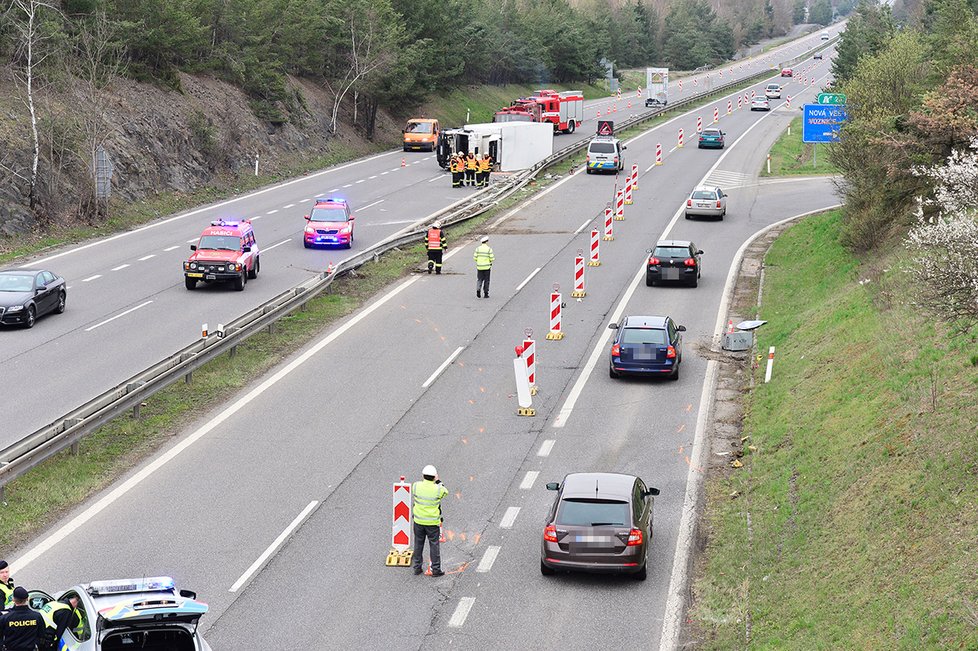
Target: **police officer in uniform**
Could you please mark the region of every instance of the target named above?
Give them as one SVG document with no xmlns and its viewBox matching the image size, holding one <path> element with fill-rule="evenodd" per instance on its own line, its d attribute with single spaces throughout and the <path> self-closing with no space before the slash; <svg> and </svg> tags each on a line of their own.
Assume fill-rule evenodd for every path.
<svg viewBox="0 0 978 651">
<path fill-rule="evenodd" d="M 36 651 L 41 634 L 45 627 L 44 618 L 26 604 L 29 597 L 28 591 L 22 587 L 16 587 L 13 592 L 13 607 L 0 620 L 0 647 L 6 651 Z"/>
<path fill-rule="evenodd" d="M 431 575 L 435 577 L 443 576 L 445 572 L 441 569 L 440 546 L 440 526 L 443 520 L 441 509 L 441 501 L 449 492 L 441 483 L 434 466 L 429 464 L 422 469 L 423 481 L 413 482 L 411 490 L 413 502 L 412 508 L 414 547 L 412 562 L 415 576 L 423 573 L 423 552 L 426 537 L 429 544 L 429 551 L 431 563 Z"/>
<path fill-rule="evenodd" d="M 73 594 L 69 597 L 63 597 L 59 600 L 47 603 L 40 609 L 40 613 L 45 623 L 46 628 L 41 634 L 38 648 L 42 651 L 57 651 L 59 644 L 66 629 L 70 628 L 79 633 L 82 623 L 80 614 L 77 609 L 79 601 L 77 594 Z"/>
<path fill-rule="evenodd" d="M 447 247 L 445 235 L 440 226 L 440 222 L 436 221 L 430 227 L 425 236 L 425 243 L 427 250 L 428 259 L 427 266 L 429 275 L 434 270 L 436 274 L 440 274 L 442 269 L 442 264 L 443 252 Z"/>
<path fill-rule="evenodd" d="M 8 563 L 4 560 L 0 560 L 0 611 L 7 610 L 13 606 L 13 594 L 15 586 L 13 580 L 10 576 L 10 571 Z"/>
</svg>

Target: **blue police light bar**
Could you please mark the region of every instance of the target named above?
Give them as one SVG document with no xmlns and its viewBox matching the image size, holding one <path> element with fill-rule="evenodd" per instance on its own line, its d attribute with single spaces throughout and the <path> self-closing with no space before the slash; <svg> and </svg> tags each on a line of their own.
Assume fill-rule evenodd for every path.
<svg viewBox="0 0 978 651">
<path fill-rule="evenodd" d="M 94 581 L 89 585 L 88 592 L 93 596 L 127 593 L 172 591 L 176 588 L 172 577 L 158 577 L 102 581 Z"/>
<path fill-rule="evenodd" d="M 211 222 L 211 226 L 219 226 L 236 227 L 243 223 L 245 224 L 249 224 L 252 222 L 248 219 L 236 220 L 231 220 L 229 221 L 222 218 L 221 219 L 213 220 Z"/>
<path fill-rule="evenodd" d="M 342 198 L 329 197 L 327 198 L 317 198 L 316 201 L 317 204 L 322 203 L 340 203 L 345 204 L 346 200 Z"/>
</svg>

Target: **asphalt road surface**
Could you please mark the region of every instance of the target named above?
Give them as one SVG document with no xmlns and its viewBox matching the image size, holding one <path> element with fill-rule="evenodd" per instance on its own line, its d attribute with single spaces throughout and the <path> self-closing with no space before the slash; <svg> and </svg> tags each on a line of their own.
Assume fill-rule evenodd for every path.
<svg viewBox="0 0 978 651">
<path fill-rule="evenodd" d="M 240 197 L 157 221 L 129 232 L 54 251 L 10 265 L 47 267 L 68 279 L 68 309 L 63 315 L 43 317 L 32 330 L 0 329 L 0 406 L 5 424 L 0 430 L 0 450 L 199 338 L 201 324 L 227 323 L 245 312 L 350 255 L 377 242 L 472 193 L 470 189 L 451 189 L 449 176 L 438 167 L 433 154 L 407 153 L 397 150 L 316 173 Z M 183 288 L 182 265 L 204 226 L 217 218 L 253 218 L 261 253 L 260 277 L 248 283 L 245 292 L 235 292 L 222 285 L 202 286 L 192 293 Z M 302 243 L 303 218 L 317 196 L 346 196 L 357 215 L 354 250 L 304 250 Z M 674 100 L 777 64 L 818 43 L 818 35 L 809 35 L 752 60 L 739 62 L 720 75 L 715 71 L 683 79 L 683 90 L 673 82 L 670 95 Z M 554 149 L 591 137 L 593 120 L 599 111 L 606 117 L 615 99 L 587 101 L 585 126 L 575 134 L 555 136 Z M 634 109 L 627 110 L 628 93 L 610 117 L 617 120 L 646 109 L 632 96 Z M 26 396 L 21 388 L 36 387 L 43 395 Z"/>
<path fill-rule="evenodd" d="M 397 284 L 224 405 L 216 405 L 165 451 L 68 516 L 20 553 L 11 566 L 19 584 L 50 590 L 98 578 L 170 575 L 211 605 L 201 625 L 214 648 L 602 648 L 612 636 L 648 648 L 659 643 L 706 364 L 697 346 L 712 340 L 721 293 L 735 252 L 752 234 L 775 221 L 837 203 L 831 178 L 757 180 L 765 154 L 804 101 L 811 101 L 828 71 L 829 59 L 815 67 L 815 86 L 785 79 L 793 109 L 776 102 L 770 114 L 738 110 L 720 120 L 729 144 L 724 151 L 673 148 L 678 127 L 693 134 L 697 112 L 678 117 L 629 142 L 625 164 L 640 164 L 639 188 L 623 222 L 615 222 L 615 241 L 601 243 L 601 266 L 588 272 L 587 296 L 580 303 L 570 298 L 574 253 L 587 246 L 589 229 L 601 223 L 616 177 L 575 174 L 485 227 L 496 255 L 490 299 L 474 298 L 473 242 L 451 248 L 443 276 L 415 275 Z M 655 530 L 648 581 L 596 576 L 540 576 L 538 562 L 544 514 L 554 497 L 543 485 L 576 470 L 632 472 L 663 491 L 655 503 Z M 445 578 L 415 577 L 408 569 L 384 567 L 390 540 L 391 483 L 403 474 L 413 481 L 426 463 L 434 463 L 452 494 L 446 501 Z M 680 381 L 611 380 L 607 374 L 608 322 L 621 314 L 667 314 L 688 327 Z M 645 252 L 661 236 L 693 240 L 706 253 L 700 287 L 644 287 Z M 517 417 L 512 352 L 528 326 L 536 332 L 540 394 L 534 400 L 537 417 Z M 679 212 L 689 191 L 704 178 L 714 180 L 729 193 L 728 216 L 722 221 L 685 221 Z M 550 288 L 559 281 L 566 296 L 563 341 L 547 341 Z M 656 142 L 664 144 L 665 164 L 653 166 Z"/>
</svg>

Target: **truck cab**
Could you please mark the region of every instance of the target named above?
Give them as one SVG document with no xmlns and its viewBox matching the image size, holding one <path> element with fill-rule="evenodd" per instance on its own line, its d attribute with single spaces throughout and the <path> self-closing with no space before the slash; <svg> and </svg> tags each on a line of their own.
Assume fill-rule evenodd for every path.
<svg viewBox="0 0 978 651">
<path fill-rule="evenodd" d="M 413 118 L 408 120 L 405 127 L 402 131 L 403 135 L 403 147 L 404 151 L 420 150 L 423 151 L 434 151 L 438 140 L 438 135 L 440 132 L 440 125 L 438 120 L 426 118 Z"/>
</svg>

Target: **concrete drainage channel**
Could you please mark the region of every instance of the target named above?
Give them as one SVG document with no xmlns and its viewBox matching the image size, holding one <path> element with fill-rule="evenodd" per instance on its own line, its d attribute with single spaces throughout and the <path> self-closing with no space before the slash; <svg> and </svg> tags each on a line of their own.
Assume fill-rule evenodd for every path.
<svg viewBox="0 0 978 651">
<path fill-rule="evenodd" d="M 138 417 L 140 404 L 159 391 L 182 379 L 189 381 L 194 371 L 225 352 L 233 354 L 237 346 L 277 321 L 299 309 L 326 290 L 338 276 L 347 273 L 393 249 L 420 241 L 430 221 L 438 219 L 446 226 L 460 223 L 478 216 L 523 188 L 543 170 L 566 159 L 587 147 L 588 139 L 565 147 L 527 170 L 496 183 L 407 227 L 373 246 L 342 261 L 330 272 L 322 272 L 271 299 L 227 324 L 222 331 L 210 333 L 44 427 L 36 431 L 0 452 L 0 502 L 6 484 L 67 447 L 76 451 L 79 441 L 113 419 L 131 410 Z M 651 110 L 616 124 L 617 129 L 625 130 L 743 84 L 769 77 L 773 70 L 768 69 L 688 97 L 665 108 Z M 805 60 L 813 52 L 831 46 L 835 39 L 779 65 L 783 67 Z"/>
</svg>

